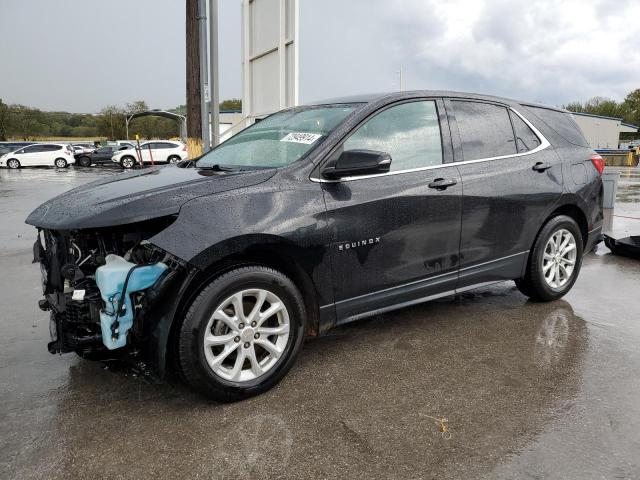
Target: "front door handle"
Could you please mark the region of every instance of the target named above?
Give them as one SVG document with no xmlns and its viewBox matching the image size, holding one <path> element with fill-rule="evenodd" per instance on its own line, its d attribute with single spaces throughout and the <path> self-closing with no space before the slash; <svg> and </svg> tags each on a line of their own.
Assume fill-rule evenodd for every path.
<svg viewBox="0 0 640 480">
<path fill-rule="evenodd" d="M 552 167 L 552 165 L 548 163 L 541 162 L 537 162 L 532 168 L 534 171 L 543 172 Z"/>
<path fill-rule="evenodd" d="M 453 186 L 457 184 L 457 180 L 452 178 L 452 179 L 437 178 L 427 185 L 429 186 L 427 187 L 439 190 L 446 190 L 448 187 Z"/>
</svg>

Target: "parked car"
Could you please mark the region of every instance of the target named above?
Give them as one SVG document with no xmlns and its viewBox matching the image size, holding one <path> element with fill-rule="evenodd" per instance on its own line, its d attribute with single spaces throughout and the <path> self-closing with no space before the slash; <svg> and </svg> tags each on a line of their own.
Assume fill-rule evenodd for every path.
<svg viewBox="0 0 640 480">
<path fill-rule="evenodd" d="M 24 142 L 20 141 L 18 142 L 0 142 L 0 156 L 6 153 L 8 153 L 16 150 L 20 148 L 25 146 L 34 144 L 36 142 Z"/>
<path fill-rule="evenodd" d="M 93 152 L 96 148 L 94 144 L 88 143 L 82 143 L 78 144 L 73 144 L 72 146 L 74 150 L 74 155 L 78 156 L 83 154 L 87 154 Z"/>
<path fill-rule="evenodd" d="M 299 353 L 305 335 L 322 335 L 337 325 L 500 281 L 513 280 L 524 295 L 539 301 L 554 301 L 569 292 L 578 277 L 583 255 L 601 240 L 604 160 L 591 149 L 569 111 L 483 95 L 421 91 L 344 99 L 283 110 L 238 133 L 196 161 L 132 172 L 74 189 L 39 206 L 25 221 L 41 230 L 34 248 L 36 262 L 41 261 L 45 296 L 39 307 L 51 311 L 53 339 L 48 348 L 53 353 L 74 351 L 93 358 L 116 355 L 143 361 L 161 376 L 174 367 L 193 388 L 221 401 L 239 400 L 268 390 L 287 373 Z"/>
<path fill-rule="evenodd" d="M 113 165 L 112 156 L 116 153 L 130 148 L 126 146 L 115 147 L 109 146 L 104 146 L 87 153 L 75 154 L 76 164 L 83 167 L 88 167 L 95 164 L 100 165 L 106 164 Z"/>
<path fill-rule="evenodd" d="M 112 158 L 113 162 L 120 164 L 124 168 L 132 168 L 136 163 L 140 163 L 140 157 L 144 163 L 175 163 L 188 158 L 187 149 L 186 145 L 180 142 L 170 141 L 148 141 L 140 144 L 140 149 L 130 149 L 116 153 Z"/>
<path fill-rule="evenodd" d="M 6 166 L 12 169 L 28 166 L 54 166 L 60 168 L 64 168 L 74 161 L 73 152 L 73 148 L 67 144 L 41 143 L 39 144 L 33 144 L 3 155 L 0 158 L 0 166 Z"/>
</svg>

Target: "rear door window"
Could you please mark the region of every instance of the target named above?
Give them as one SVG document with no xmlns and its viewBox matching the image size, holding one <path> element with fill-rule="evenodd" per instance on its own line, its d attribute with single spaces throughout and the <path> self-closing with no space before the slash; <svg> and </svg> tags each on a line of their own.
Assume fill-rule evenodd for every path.
<svg viewBox="0 0 640 480">
<path fill-rule="evenodd" d="M 521 117 L 510 110 L 509 115 L 510 115 L 516 139 L 516 146 L 519 153 L 523 153 L 537 148 L 541 143 L 540 139 L 537 136 L 525 122 L 520 118 Z"/>
<path fill-rule="evenodd" d="M 442 145 L 440 128 L 436 106 L 434 101 L 415 101 L 394 106 L 384 110 L 365 122 L 344 142 L 343 150 L 371 150 L 389 153 L 392 159 L 390 170 L 395 171 L 412 169 L 442 164 Z"/>
<path fill-rule="evenodd" d="M 25 148 L 22 152 L 25 153 L 37 153 L 46 151 L 46 150 L 44 145 L 33 145 Z"/>
<path fill-rule="evenodd" d="M 462 145 L 464 161 L 511 155 L 517 153 L 513 130 L 507 109 L 501 106 L 485 103 L 452 100 L 451 103 L 454 110 Z"/>
</svg>

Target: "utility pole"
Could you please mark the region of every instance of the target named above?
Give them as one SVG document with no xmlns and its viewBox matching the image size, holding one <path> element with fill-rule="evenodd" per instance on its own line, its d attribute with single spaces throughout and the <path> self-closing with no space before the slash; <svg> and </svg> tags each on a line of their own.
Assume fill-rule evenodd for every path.
<svg viewBox="0 0 640 480">
<path fill-rule="evenodd" d="M 208 80 L 208 73 L 207 22 L 206 0 L 198 0 L 199 44 L 200 86 L 201 96 L 200 100 L 201 110 L 200 114 L 201 118 L 202 152 L 205 153 L 209 150 L 211 145 L 210 138 L 209 111 L 208 105 L 210 98 Z"/>
<path fill-rule="evenodd" d="M 187 107 L 186 111 L 187 137 L 187 141 L 189 153 L 189 157 L 193 158 L 200 155 L 202 150 L 202 145 L 201 140 L 202 134 L 201 111 L 200 68 L 199 41 L 198 6 L 199 0 L 186 0 L 186 99 Z"/>
<path fill-rule="evenodd" d="M 211 120 L 211 127 L 212 137 L 211 146 L 214 147 L 218 145 L 220 140 L 219 131 L 219 99 L 218 50 L 218 0 L 209 0 L 209 9 L 210 27 L 209 31 L 210 37 L 209 45 L 210 51 L 210 81 L 209 85 L 211 100 L 210 108 Z"/>
</svg>

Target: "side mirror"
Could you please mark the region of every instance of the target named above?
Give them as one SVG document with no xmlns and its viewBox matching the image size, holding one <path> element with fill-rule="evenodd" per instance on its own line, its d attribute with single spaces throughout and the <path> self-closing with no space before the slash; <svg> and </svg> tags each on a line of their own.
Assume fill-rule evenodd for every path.
<svg viewBox="0 0 640 480">
<path fill-rule="evenodd" d="M 349 150 L 343 152 L 335 162 L 325 167 L 322 171 L 322 175 L 331 179 L 338 179 L 344 177 L 376 174 L 389 172 L 392 159 L 390 154 L 385 152 L 369 150 Z"/>
</svg>

